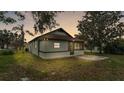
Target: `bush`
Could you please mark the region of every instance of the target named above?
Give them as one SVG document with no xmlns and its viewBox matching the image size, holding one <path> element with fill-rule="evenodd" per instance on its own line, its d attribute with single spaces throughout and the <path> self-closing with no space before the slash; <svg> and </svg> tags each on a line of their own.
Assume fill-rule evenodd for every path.
<svg viewBox="0 0 124 93">
<path fill-rule="evenodd" d="M 28 52 L 29 51 L 28 48 L 25 48 L 25 51 Z"/>
<path fill-rule="evenodd" d="M 4 50 L 0 50 L 0 55 L 10 55 L 14 54 L 14 51 L 12 50 L 6 49 Z"/>
<path fill-rule="evenodd" d="M 117 54 L 124 54 L 124 45 L 119 43 L 111 43 L 113 44 L 108 44 L 104 49 L 104 53 Z"/>
</svg>

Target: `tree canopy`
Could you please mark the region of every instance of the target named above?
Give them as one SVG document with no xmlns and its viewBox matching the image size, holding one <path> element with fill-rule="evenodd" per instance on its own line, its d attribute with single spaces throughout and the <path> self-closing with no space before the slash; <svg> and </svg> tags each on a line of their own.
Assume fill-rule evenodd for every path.
<svg viewBox="0 0 124 93">
<path fill-rule="evenodd" d="M 57 12 L 51 11 L 34 11 L 32 12 L 31 13 L 33 18 L 35 22 L 34 27 L 34 29 L 36 33 L 38 32 L 42 33 L 48 29 L 51 30 L 51 29 L 56 27 L 58 24 L 57 24 L 55 19 L 53 18 L 57 16 Z M 25 15 L 27 12 L 15 11 L 13 12 L 9 12 L 5 11 L 7 12 L 2 11 L 1 13 L 0 11 L 0 22 L 5 24 L 7 25 L 15 23 L 21 21 L 23 22 L 25 19 L 26 18 Z M 24 30 L 24 25 L 22 22 L 21 24 L 19 23 L 18 25 L 13 27 L 11 31 L 14 33 L 13 31 L 14 29 L 15 33 L 20 32 L 20 35 L 19 33 L 21 40 L 21 46 L 24 46 L 25 37 L 25 33 L 27 33 L 32 36 L 34 36 L 34 34 L 28 30 Z M 11 14 L 12 13 L 15 15 L 13 17 Z M 4 36 L 3 38 L 5 38 Z"/>
<path fill-rule="evenodd" d="M 17 21 L 11 17 L 7 17 L 6 14 L 9 12 L 5 11 L 7 12 L 4 11 L 1 11 L 0 14 L 0 22 L 7 24 L 11 23 L 15 23 Z"/>
<path fill-rule="evenodd" d="M 90 42 L 91 45 L 92 43 L 94 47 L 95 46 L 99 47 L 99 51 L 101 54 L 102 48 L 102 47 L 106 45 L 106 44 L 111 42 L 118 37 L 121 37 L 124 33 L 124 28 L 123 30 L 124 24 L 124 23 L 120 22 L 120 20 L 122 17 L 122 13 L 118 11 L 90 11 L 86 12 L 85 16 L 83 16 L 82 20 L 78 21 L 78 25 L 77 27 L 80 32 L 82 37 L 85 41 Z"/>
<path fill-rule="evenodd" d="M 32 14 L 35 21 L 34 28 L 35 32 L 37 33 L 38 32 L 42 33 L 46 30 L 48 29 L 51 30 L 51 29 L 56 27 L 58 25 L 55 19 L 53 19 L 57 16 L 57 12 L 53 11 L 33 11 Z"/>
<path fill-rule="evenodd" d="M 16 45 L 19 45 L 19 42 L 21 44 L 20 40 L 21 41 L 24 41 L 24 35 L 21 33 L 23 33 L 22 31 L 19 35 L 17 32 L 18 31 L 14 32 L 12 31 L 15 30 L 23 30 L 21 28 L 19 29 L 19 27 L 14 27 L 14 29 L 10 30 L 5 30 L 7 29 L 0 30 L 0 37 L 1 35 L 0 42 L 1 48 L 4 48 L 5 44 L 8 48 L 8 45 L 12 45 L 11 44 L 15 45 L 16 42 Z M 0 14 L 0 22 L 6 24 L 7 25 L 15 23 L 19 21 L 23 21 L 25 19 L 25 15 L 23 14 L 21 13 L 23 12 L 18 12 L 16 11 L 11 13 L 15 14 L 13 15 L 16 16 L 16 17 L 11 16 L 9 12 L 5 11 L 7 12 L 1 11 Z"/>
<path fill-rule="evenodd" d="M 21 34 L 13 33 L 12 31 L 4 29 L 5 30 L 0 30 L 0 48 L 3 48 L 1 49 L 6 48 L 7 48 L 11 47 L 16 48 L 20 46 L 21 38 Z"/>
</svg>

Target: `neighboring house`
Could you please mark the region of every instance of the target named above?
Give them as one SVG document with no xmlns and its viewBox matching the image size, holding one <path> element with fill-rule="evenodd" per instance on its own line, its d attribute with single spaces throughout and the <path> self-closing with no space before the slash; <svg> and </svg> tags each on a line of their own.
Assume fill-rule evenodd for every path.
<svg viewBox="0 0 124 93">
<path fill-rule="evenodd" d="M 47 59 L 56 58 L 67 57 L 80 55 L 84 54 L 83 47 L 84 45 L 82 40 L 76 39 L 74 38 L 63 29 L 62 28 L 58 28 L 60 29 L 57 29 L 48 33 L 45 34 L 37 37 L 30 41 L 28 46 L 29 50 L 29 52 L 30 52 L 36 55 L 41 57 L 42 58 Z"/>
</svg>

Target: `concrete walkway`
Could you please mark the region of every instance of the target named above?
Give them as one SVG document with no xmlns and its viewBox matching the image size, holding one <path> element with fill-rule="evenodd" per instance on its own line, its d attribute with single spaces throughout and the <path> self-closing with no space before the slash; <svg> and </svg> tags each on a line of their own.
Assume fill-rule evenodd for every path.
<svg viewBox="0 0 124 93">
<path fill-rule="evenodd" d="M 100 61 L 108 59 L 108 57 L 101 56 L 91 55 L 84 55 L 82 56 L 78 56 L 78 58 L 90 61 Z"/>
</svg>

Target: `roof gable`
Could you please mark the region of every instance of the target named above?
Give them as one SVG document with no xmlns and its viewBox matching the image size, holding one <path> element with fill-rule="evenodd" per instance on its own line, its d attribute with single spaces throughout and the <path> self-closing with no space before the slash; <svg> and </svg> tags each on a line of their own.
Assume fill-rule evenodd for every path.
<svg viewBox="0 0 124 93">
<path fill-rule="evenodd" d="M 49 34 L 57 35 L 68 36 L 68 34 L 61 30 L 58 30 L 54 31 L 51 33 Z"/>
<path fill-rule="evenodd" d="M 54 35 L 67 36 L 73 38 L 70 34 L 66 32 L 63 28 L 58 28 L 60 29 L 57 29 L 53 31 L 47 33 L 42 36 L 47 35 Z"/>
<path fill-rule="evenodd" d="M 46 38 L 55 39 L 59 39 L 68 40 L 72 40 L 74 38 L 62 28 L 58 28 L 58 29 L 52 31 L 37 37 L 30 41 L 31 43 L 33 40 Z"/>
</svg>

